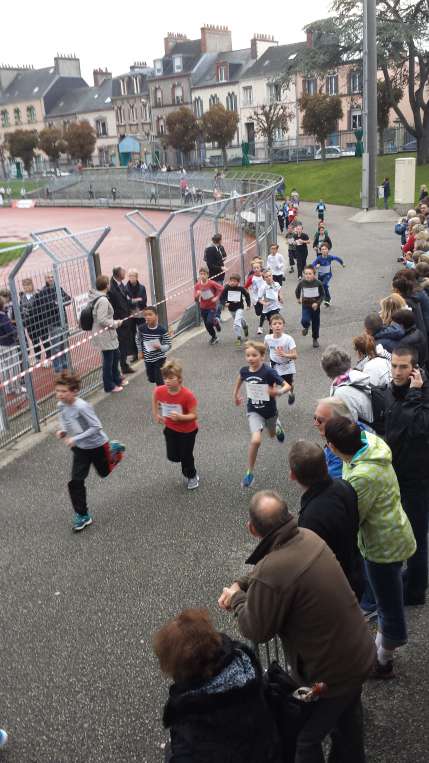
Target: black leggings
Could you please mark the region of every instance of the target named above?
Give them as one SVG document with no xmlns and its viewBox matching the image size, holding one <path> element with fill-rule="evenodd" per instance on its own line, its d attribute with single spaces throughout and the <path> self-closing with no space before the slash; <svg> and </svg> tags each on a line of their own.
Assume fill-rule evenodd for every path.
<svg viewBox="0 0 429 763">
<path fill-rule="evenodd" d="M 193 454 L 194 446 L 198 428 L 191 432 L 178 432 L 168 427 L 164 427 L 164 434 L 166 442 L 167 455 L 167 459 L 172 462 L 181 463 L 182 472 L 184 476 L 190 479 L 196 476 L 196 471 Z"/>
<path fill-rule="evenodd" d="M 85 449 L 75 446 L 72 448 L 73 454 L 73 459 L 71 479 L 68 484 L 70 498 L 75 512 L 79 514 L 84 515 L 88 513 L 86 494 L 85 480 L 92 464 L 101 478 L 109 475 L 112 469 L 111 454 L 109 442 L 108 441 L 100 447 L 89 449 Z"/>
</svg>

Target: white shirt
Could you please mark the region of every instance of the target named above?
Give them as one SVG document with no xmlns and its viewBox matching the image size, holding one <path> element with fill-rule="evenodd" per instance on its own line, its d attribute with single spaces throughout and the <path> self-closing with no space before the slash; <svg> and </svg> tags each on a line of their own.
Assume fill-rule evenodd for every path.
<svg viewBox="0 0 429 763">
<path fill-rule="evenodd" d="M 265 283 L 265 287 L 261 288 L 259 299 L 267 301 L 263 306 L 262 314 L 266 314 L 275 310 L 279 310 L 281 306 L 279 300 L 279 295 L 281 287 L 276 281 L 271 284 Z"/>
<path fill-rule="evenodd" d="M 292 336 L 284 333 L 278 338 L 274 338 L 272 334 L 266 334 L 264 341 L 265 345 L 269 348 L 269 354 L 271 362 L 279 375 L 294 374 L 296 373 L 295 361 L 290 359 L 285 358 L 277 354 L 276 350 L 280 347 L 286 352 L 290 352 L 296 348 L 296 343 Z"/>
<path fill-rule="evenodd" d="M 284 275 L 285 266 L 285 262 L 283 257 L 278 251 L 275 255 L 271 254 L 267 256 L 267 268 L 275 275 Z"/>
</svg>

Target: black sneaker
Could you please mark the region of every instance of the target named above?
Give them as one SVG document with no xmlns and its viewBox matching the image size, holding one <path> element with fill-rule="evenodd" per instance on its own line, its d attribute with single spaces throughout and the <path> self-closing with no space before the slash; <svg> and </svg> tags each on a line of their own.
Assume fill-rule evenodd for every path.
<svg viewBox="0 0 429 763">
<path fill-rule="evenodd" d="M 302 335 L 305 336 L 308 334 L 309 328 L 310 327 L 306 327 L 302 329 Z"/>
<path fill-rule="evenodd" d="M 294 268 L 292 265 L 289 269 L 289 273 L 293 273 L 294 272 Z"/>
<path fill-rule="evenodd" d="M 218 343 L 219 341 L 220 340 L 216 337 L 211 337 L 209 341 L 210 346 L 211 345 L 214 345 Z"/>
<path fill-rule="evenodd" d="M 373 670 L 369 677 L 375 680 L 389 680 L 395 678 L 395 674 L 393 668 L 393 661 L 391 660 L 386 663 L 387 664 L 382 664 L 377 660 Z"/>
<path fill-rule="evenodd" d="M 288 403 L 289 405 L 293 405 L 295 401 L 295 394 L 291 392 L 288 396 Z"/>
<path fill-rule="evenodd" d="M 318 339 L 313 338 L 313 348 L 319 348 L 320 346 L 318 340 Z"/>
<path fill-rule="evenodd" d="M 417 595 L 417 596 L 409 593 L 405 593 L 404 598 L 404 604 L 407 606 L 421 606 L 425 605 L 426 601 L 426 594 Z"/>
</svg>

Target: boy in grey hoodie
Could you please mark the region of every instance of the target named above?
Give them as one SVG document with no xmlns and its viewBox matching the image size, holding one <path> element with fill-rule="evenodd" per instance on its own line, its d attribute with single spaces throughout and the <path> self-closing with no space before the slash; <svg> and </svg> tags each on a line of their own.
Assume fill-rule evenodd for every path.
<svg viewBox="0 0 429 763">
<path fill-rule="evenodd" d="M 116 441 L 109 441 L 100 421 L 91 405 L 79 397 L 80 381 L 77 375 L 67 372 L 63 372 L 56 381 L 55 390 L 59 410 L 60 422 L 60 428 L 55 435 L 73 450 L 73 459 L 71 479 L 68 483 L 69 494 L 75 513 L 73 529 L 76 533 L 92 523 L 93 519 L 88 510 L 86 496 L 85 480 L 92 464 L 101 477 L 107 477 L 121 459 L 125 446 Z"/>
</svg>

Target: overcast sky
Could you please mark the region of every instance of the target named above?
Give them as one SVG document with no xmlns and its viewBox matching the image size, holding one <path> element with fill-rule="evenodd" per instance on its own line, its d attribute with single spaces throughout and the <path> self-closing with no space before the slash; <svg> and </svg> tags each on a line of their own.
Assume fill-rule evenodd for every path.
<svg viewBox="0 0 429 763">
<path fill-rule="evenodd" d="M 248 47 L 253 33 L 273 34 L 280 44 L 295 42 L 304 39 L 303 27 L 311 21 L 328 15 L 331 0 L 303 0 L 299 3 L 246 3 L 229 0 L 218 0 L 214 3 L 194 0 L 151 2 L 145 3 L 140 0 L 126 0 L 122 3 L 93 2 L 89 0 L 73 0 L 66 4 L 45 0 L 23 0 L 19 5 L 3 0 L 1 20 L 0 64 L 33 64 L 35 68 L 51 65 L 56 53 L 74 53 L 80 58 L 83 77 L 92 85 L 92 69 L 105 66 L 116 75 L 124 73 L 134 61 L 147 61 L 148 65 L 163 54 L 163 38 L 169 32 L 181 32 L 193 40 L 200 36 L 200 27 L 205 24 L 227 25 L 231 31 L 234 49 Z"/>
</svg>

